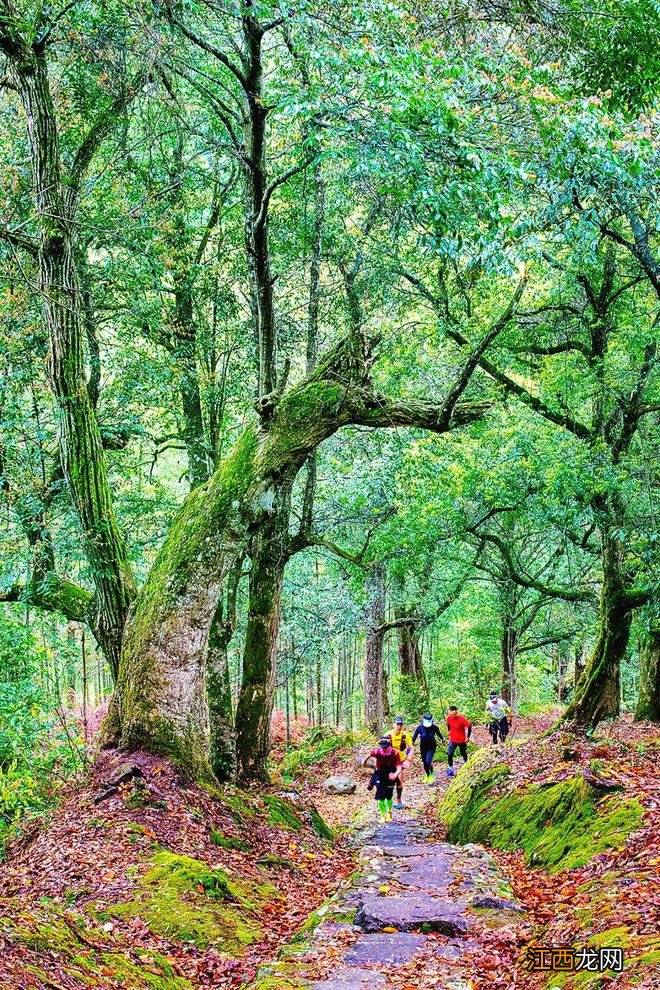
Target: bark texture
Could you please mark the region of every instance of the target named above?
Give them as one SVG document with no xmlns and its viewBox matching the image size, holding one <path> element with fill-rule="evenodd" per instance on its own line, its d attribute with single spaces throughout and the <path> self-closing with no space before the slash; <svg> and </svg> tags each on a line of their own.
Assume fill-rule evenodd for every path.
<svg viewBox="0 0 660 990">
<path fill-rule="evenodd" d="M 660 722 L 660 624 L 656 622 L 648 631 L 644 639 L 641 657 L 639 694 L 635 712 L 635 721 L 648 720 L 655 722 Z"/>
<path fill-rule="evenodd" d="M 602 554 L 603 576 L 599 609 L 599 629 L 597 641 L 577 686 L 574 698 L 566 710 L 563 720 L 572 724 L 579 730 L 594 727 L 604 719 L 616 717 L 620 710 L 620 670 L 629 642 L 632 619 L 631 603 L 626 590 L 622 545 L 607 531 L 602 534 L 603 548 Z"/>
</svg>

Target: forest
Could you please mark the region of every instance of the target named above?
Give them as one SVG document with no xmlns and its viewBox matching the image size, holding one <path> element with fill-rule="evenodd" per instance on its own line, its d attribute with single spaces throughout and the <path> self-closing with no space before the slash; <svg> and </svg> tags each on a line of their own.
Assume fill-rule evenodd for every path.
<svg viewBox="0 0 660 990">
<path fill-rule="evenodd" d="M 309 767 L 371 744 L 399 714 L 411 728 L 429 711 L 442 730 L 451 704 L 481 728 L 490 691 L 509 701 L 513 729 L 508 748 L 585 761 L 585 773 L 628 786 L 598 750 L 603 738 L 637 741 L 642 756 L 656 746 L 660 716 L 660 229 L 658 225 L 660 13 L 656 0 L 366 0 L 227 0 L 0 0 L 0 855 L 8 861 L 55 815 L 105 780 L 107 761 L 118 758 L 148 781 L 153 771 L 200 794 L 253 795 L 271 817 L 284 788 L 304 790 Z M 2 987 L 132 986 L 127 971 L 93 984 L 64 971 L 44 977 L 41 962 Z M 142 977 L 134 984 L 162 990 L 221 984 L 231 977 L 175 973 Z M 5 898 L 14 889 L 0 880 L 0 942 Z M 524 764 L 513 754 L 512 781 Z"/>
</svg>

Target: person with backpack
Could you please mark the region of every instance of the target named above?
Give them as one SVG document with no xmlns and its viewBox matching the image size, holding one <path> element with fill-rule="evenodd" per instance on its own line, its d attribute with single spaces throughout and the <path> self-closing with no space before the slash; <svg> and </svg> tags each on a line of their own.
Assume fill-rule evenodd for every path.
<svg viewBox="0 0 660 990">
<path fill-rule="evenodd" d="M 472 730 L 472 724 L 469 720 L 459 713 L 457 706 L 450 706 L 447 719 L 447 725 L 449 733 L 449 742 L 447 751 L 448 767 L 446 774 L 449 778 L 454 776 L 453 763 L 453 757 L 457 747 L 465 763 L 468 758 L 467 747 L 467 743 L 470 738 Z"/>
<path fill-rule="evenodd" d="M 363 760 L 363 765 L 373 759 L 375 763 L 375 770 L 368 785 L 369 790 L 375 789 L 375 798 L 380 814 L 381 824 L 392 821 L 393 794 L 395 784 L 401 771 L 402 761 L 400 751 L 394 748 L 390 736 L 384 736 L 380 738 L 378 748 L 372 750 L 368 756 Z"/>
<path fill-rule="evenodd" d="M 486 703 L 486 713 L 489 718 L 489 731 L 494 745 L 497 745 L 498 741 L 505 742 L 511 727 L 511 709 L 505 700 L 499 696 L 498 691 L 491 691 L 489 699 Z"/>
<path fill-rule="evenodd" d="M 422 720 L 415 730 L 412 737 L 413 746 L 419 737 L 420 743 L 420 753 L 424 767 L 425 777 L 425 782 L 429 785 L 436 778 L 432 767 L 437 746 L 438 737 L 444 744 L 445 739 L 438 727 L 434 722 L 432 715 L 428 713 L 423 715 Z"/>
<path fill-rule="evenodd" d="M 406 761 L 413 751 L 413 745 L 410 733 L 405 730 L 405 722 L 403 716 L 396 716 L 394 720 L 394 727 L 390 735 L 393 747 L 400 753 L 403 766 L 407 766 Z M 394 807 L 399 810 L 404 807 L 403 800 L 403 789 L 404 779 L 402 770 L 396 780 L 396 786 L 397 800 Z"/>
</svg>

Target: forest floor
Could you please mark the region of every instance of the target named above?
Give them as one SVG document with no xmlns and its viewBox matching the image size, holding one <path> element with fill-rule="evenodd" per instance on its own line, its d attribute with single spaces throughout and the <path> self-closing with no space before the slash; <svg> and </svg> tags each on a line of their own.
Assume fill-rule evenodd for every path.
<svg viewBox="0 0 660 990">
<path fill-rule="evenodd" d="M 563 738 L 530 738 L 551 725 L 550 717 L 520 723 L 513 745 L 505 747 L 513 784 L 546 783 L 597 769 L 638 800 L 644 811 L 640 825 L 619 848 L 602 850 L 580 868 L 554 871 L 530 867 L 521 853 L 448 844 L 437 813 L 438 799 L 455 785 L 439 773 L 437 787 L 419 783 L 419 767 L 412 767 L 406 787 L 407 806 L 391 826 L 376 826 L 375 804 L 349 745 L 302 769 L 294 791 L 282 785 L 246 793 L 230 788 L 213 793 L 185 782 L 169 762 L 138 754 L 127 760 L 108 753 L 96 764 L 87 785 L 74 791 L 47 823 L 41 823 L 14 846 L 0 869 L 0 987 L 4 990 L 143 990 L 195 990 L 202 987 L 252 985 L 259 990 L 295 990 L 312 983 L 316 990 L 407 990 L 424 985 L 437 990 L 595 990 L 660 989 L 658 923 L 660 836 L 657 826 L 660 805 L 657 727 L 636 727 L 623 718 L 597 740 L 576 742 L 570 762 L 562 759 Z M 623 946 L 627 964 L 623 973 L 531 973 L 525 964 L 532 946 L 588 945 Z M 321 781 L 335 771 L 359 780 L 355 794 L 343 797 L 325 796 Z M 315 805 L 338 834 L 333 839 L 314 810 Z M 486 745 L 485 732 L 476 730 L 477 744 Z"/>
</svg>

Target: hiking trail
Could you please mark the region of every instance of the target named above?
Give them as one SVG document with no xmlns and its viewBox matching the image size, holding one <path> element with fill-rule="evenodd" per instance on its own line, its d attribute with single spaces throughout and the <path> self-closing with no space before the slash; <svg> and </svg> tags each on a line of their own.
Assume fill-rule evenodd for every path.
<svg viewBox="0 0 660 990">
<path fill-rule="evenodd" d="M 438 790 L 410 781 L 406 785 L 406 808 L 391 823 L 358 827 L 351 840 L 360 850 L 356 872 L 311 919 L 299 939 L 280 951 L 277 960 L 260 968 L 255 987 L 308 987 L 315 990 L 408 990 L 437 971 L 441 979 L 429 981 L 436 987 L 451 990 L 469 990 L 469 952 L 478 944 L 480 931 L 501 926 L 514 927 L 524 915 L 496 861 L 480 846 L 472 845 L 458 846 L 434 839 L 430 828 L 423 824 L 424 814 L 435 815 Z"/>
</svg>

